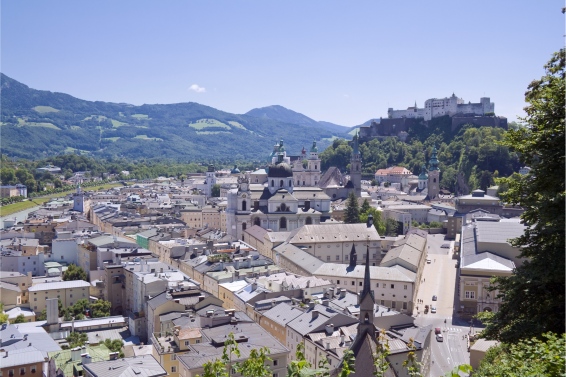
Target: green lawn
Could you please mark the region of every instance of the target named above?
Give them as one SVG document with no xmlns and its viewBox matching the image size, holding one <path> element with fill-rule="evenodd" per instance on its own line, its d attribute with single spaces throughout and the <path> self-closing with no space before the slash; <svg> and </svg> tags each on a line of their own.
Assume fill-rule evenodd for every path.
<svg viewBox="0 0 566 377">
<path fill-rule="evenodd" d="M 37 127 L 52 128 L 50 129 L 60 130 L 60 128 L 51 123 L 37 122 L 39 123 L 31 122 L 29 123 L 25 123 L 26 126 Z"/>
<path fill-rule="evenodd" d="M 39 113 L 60 112 L 59 111 L 59 110 L 49 106 L 37 106 L 33 107 L 33 110 Z"/>
<path fill-rule="evenodd" d="M 137 119 L 150 119 L 148 115 L 144 114 L 134 114 L 130 116 Z"/>
<path fill-rule="evenodd" d="M 211 127 L 227 129 L 230 130 L 230 126 L 227 125 L 217 120 L 213 119 L 201 119 L 189 124 L 190 127 L 195 129 L 200 130 Z"/>
<path fill-rule="evenodd" d="M 117 128 L 121 126 L 128 125 L 128 123 L 118 121 L 118 120 L 111 119 L 112 124 L 114 128 Z"/>
<path fill-rule="evenodd" d="M 232 126 L 240 129 L 247 130 L 243 125 L 238 122 L 234 121 L 228 121 L 228 123 Z"/>
</svg>

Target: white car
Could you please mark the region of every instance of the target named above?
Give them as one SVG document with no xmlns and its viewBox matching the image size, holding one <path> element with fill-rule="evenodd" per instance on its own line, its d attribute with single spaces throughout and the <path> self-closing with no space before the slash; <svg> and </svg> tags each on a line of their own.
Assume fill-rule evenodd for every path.
<svg viewBox="0 0 566 377">
<path fill-rule="evenodd" d="M 428 259 L 426 260 L 427 264 L 431 264 L 431 259 Z"/>
<path fill-rule="evenodd" d="M 436 340 L 439 342 L 443 342 L 443 335 L 441 334 L 436 334 Z"/>
<path fill-rule="evenodd" d="M 437 309 L 436 310 L 436 306 L 431 306 L 431 313 L 436 313 Z"/>
</svg>

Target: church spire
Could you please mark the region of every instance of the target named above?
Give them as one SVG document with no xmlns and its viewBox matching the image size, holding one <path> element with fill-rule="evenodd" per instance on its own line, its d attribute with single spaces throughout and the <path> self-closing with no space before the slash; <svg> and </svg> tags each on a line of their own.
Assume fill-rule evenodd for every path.
<svg viewBox="0 0 566 377">
<path fill-rule="evenodd" d="M 369 294 L 371 297 L 373 303 L 374 299 L 373 294 L 371 290 L 370 267 L 369 248 L 369 238 L 367 247 L 365 265 L 364 280 L 363 285 L 363 289 L 361 293 L 360 302 L 364 302 L 364 297 Z M 373 309 L 373 304 L 372 306 L 372 311 Z"/>
</svg>

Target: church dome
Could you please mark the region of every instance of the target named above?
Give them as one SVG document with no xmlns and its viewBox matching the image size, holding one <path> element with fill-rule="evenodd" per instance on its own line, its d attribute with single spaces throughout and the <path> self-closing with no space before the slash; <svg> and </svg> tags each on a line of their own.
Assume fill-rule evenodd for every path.
<svg viewBox="0 0 566 377">
<path fill-rule="evenodd" d="M 278 164 L 270 166 L 268 172 L 268 177 L 285 178 L 294 176 L 293 175 L 292 169 L 290 165 L 284 162 L 283 162 L 278 163 Z"/>
<path fill-rule="evenodd" d="M 236 165 L 235 165 L 233 169 L 231 170 L 231 174 L 240 174 L 240 171 Z"/>
</svg>

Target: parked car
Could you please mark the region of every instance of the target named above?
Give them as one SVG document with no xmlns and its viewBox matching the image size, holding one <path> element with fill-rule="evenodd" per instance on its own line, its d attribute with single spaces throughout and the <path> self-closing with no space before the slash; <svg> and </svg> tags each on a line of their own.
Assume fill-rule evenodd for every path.
<svg viewBox="0 0 566 377">
<path fill-rule="evenodd" d="M 436 334 L 436 340 L 439 342 L 443 342 L 443 335 L 439 333 L 440 334 Z"/>
<path fill-rule="evenodd" d="M 444 243 L 446 244 L 441 245 L 441 248 L 450 248 L 450 244 Z"/>
<path fill-rule="evenodd" d="M 436 309 L 437 310 L 435 306 L 431 306 L 431 313 L 436 313 Z"/>
<path fill-rule="evenodd" d="M 431 263 L 431 259 L 430 258 L 426 260 L 427 264 L 430 264 Z"/>
<path fill-rule="evenodd" d="M 435 327 L 435 334 L 441 334 L 441 328 L 437 327 L 436 329 Z"/>
<path fill-rule="evenodd" d="M 435 295 L 432 296 L 432 301 L 437 301 L 437 296 Z"/>
</svg>

